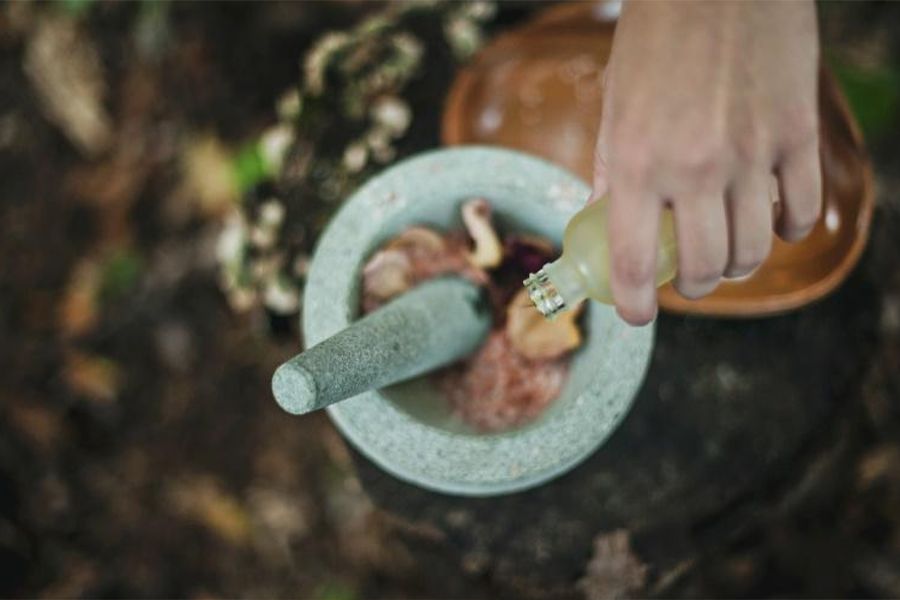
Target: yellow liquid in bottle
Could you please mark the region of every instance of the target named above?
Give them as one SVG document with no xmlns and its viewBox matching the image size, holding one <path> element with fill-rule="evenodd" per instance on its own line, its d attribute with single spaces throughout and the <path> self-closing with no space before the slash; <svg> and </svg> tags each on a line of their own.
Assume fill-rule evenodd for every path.
<svg viewBox="0 0 900 600">
<path fill-rule="evenodd" d="M 586 298 L 609 304 L 613 303 L 609 280 L 609 250 L 607 240 L 607 206 L 604 199 L 584 207 L 570 221 L 563 235 L 563 254 L 558 260 L 547 264 L 536 274 L 532 274 L 524 283 L 534 303 L 544 316 L 552 318 L 560 312 L 571 309 Z M 659 240 L 657 266 L 657 286 L 663 285 L 674 277 L 676 269 L 675 234 L 671 211 L 665 210 L 662 215 Z"/>
</svg>

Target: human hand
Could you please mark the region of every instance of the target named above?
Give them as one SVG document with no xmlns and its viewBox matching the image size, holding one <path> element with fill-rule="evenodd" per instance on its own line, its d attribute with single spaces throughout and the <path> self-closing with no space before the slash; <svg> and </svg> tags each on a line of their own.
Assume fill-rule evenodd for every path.
<svg viewBox="0 0 900 600">
<path fill-rule="evenodd" d="M 619 21 L 607 70 L 602 121 L 596 151 L 593 199 L 609 194 L 609 233 L 611 286 L 619 315 L 636 326 L 651 321 L 656 313 L 656 264 L 661 210 L 669 205 L 674 211 L 678 265 L 675 287 L 686 298 L 699 298 L 711 292 L 722 278 L 749 274 L 770 254 L 773 229 L 787 242 L 805 238 L 817 220 L 821 206 L 821 186 L 818 144 L 817 83 L 819 50 L 815 9 L 813 0 L 733 2 L 626 1 Z M 772 190 L 775 180 L 780 201 L 773 213 Z"/>
</svg>

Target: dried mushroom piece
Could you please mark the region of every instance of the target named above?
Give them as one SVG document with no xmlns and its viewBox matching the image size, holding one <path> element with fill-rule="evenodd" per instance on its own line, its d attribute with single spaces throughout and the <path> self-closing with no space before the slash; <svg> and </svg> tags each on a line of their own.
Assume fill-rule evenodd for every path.
<svg viewBox="0 0 900 600">
<path fill-rule="evenodd" d="M 364 312 L 370 312 L 411 287 L 432 277 L 453 273 L 467 278 L 479 285 L 487 285 L 488 279 L 486 273 L 470 264 L 466 255 L 468 251 L 465 241 L 451 235 L 446 237 L 426 227 L 417 226 L 410 228 L 391 240 L 367 262 L 363 269 L 363 299 L 362 304 Z"/>
<path fill-rule="evenodd" d="M 489 269 L 499 266 L 503 259 L 503 247 L 492 222 L 492 212 L 489 203 L 481 198 L 468 201 L 462 207 L 462 217 L 467 230 L 474 243 L 474 249 L 469 255 L 469 259 L 476 267 Z"/>
<path fill-rule="evenodd" d="M 557 358 L 579 346 L 582 339 L 580 330 L 576 323 L 581 307 L 562 313 L 553 321 L 548 320 L 532 307 L 526 290 L 521 289 L 507 307 L 506 332 L 515 350 L 524 357 L 531 360 L 552 359 Z"/>
<path fill-rule="evenodd" d="M 387 244 L 386 248 L 407 250 L 414 253 L 431 254 L 437 254 L 444 251 L 446 246 L 444 239 L 439 233 L 425 227 L 415 226 L 406 230 L 398 236 L 394 238 Z"/>
<path fill-rule="evenodd" d="M 413 283 L 413 273 L 412 264 L 405 252 L 395 249 L 385 249 L 376 253 L 363 268 L 363 289 L 364 305 L 379 304 L 391 299 L 409 289 Z"/>
</svg>

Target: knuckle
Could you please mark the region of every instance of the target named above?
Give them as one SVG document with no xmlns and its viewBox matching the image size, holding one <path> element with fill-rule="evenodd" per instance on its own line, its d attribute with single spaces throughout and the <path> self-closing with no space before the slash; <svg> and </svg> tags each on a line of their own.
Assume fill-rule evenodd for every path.
<svg viewBox="0 0 900 600">
<path fill-rule="evenodd" d="M 692 148 L 678 153 L 672 160 L 679 172 L 683 173 L 698 182 L 710 182 L 722 179 L 727 168 L 729 153 L 724 144 L 716 142 L 696 145 Z"/>
<path fill-rule="evenodd" d="M 743 135 L 737 136 L 734 143 L 734 149 L 736 160 L 743 164 L 753 166 L 762 165 L 766 154 L 765 150 L 767 146 L 766 136 L 757 128 L 753 127 Z"/>
<path fill-rule="evenodd" d="M 636 143 L 632 143 L 620 148 L 617 159 L 616 172 L 625 180 L 631 182 L 642 180 L 650 171 L 651 156 L 649 152 L 644 144 Z"/>
<path fill-rule="evenodd" d="M 635 252 L 621 252 L 614 255 L 612 261 L 612 266 L 619 280 L 626 285 L 635 286 L 644 284 L 654 276 L 654 266 L 651 260 Z"/>
<path fill-rule="evenodd" d="M 785 149 L 789 152 L 794 152 L 818 148 L 819 138 L 818 124 L 816 118 L 809 115 L 790 121 L 784 129 L 785 143 Z"/>
<path fill-rule="evenodd" d="M 629 128 L 620 128 L 616 132 L 612 140 L 611 146 L 608 150 L 610 161 L 614 160 L 616 172 L 626 178 L 641 178 L 649 173 L 653 159 L 652 150 L 654 146 L 646 136 L 635 133 Z"/>
</svg>

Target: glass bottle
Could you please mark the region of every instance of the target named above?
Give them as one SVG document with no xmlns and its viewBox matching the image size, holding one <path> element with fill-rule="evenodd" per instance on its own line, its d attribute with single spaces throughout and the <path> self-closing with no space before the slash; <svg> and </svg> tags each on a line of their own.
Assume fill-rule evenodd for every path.
<svg viewBox="0 0 900 600">
<path fill-rule="evenodd" d="M 607 205 L 604 199 L 584 207 L 569 222 L 563 236 L 563 252 L 561 257 L 532 274 L 523 282 L 533 303 L 545 318 L 552 319 L 561 312 L 571 309 L 587 298 L 608 304 L 614 304 L 609 281 L 609 251 L 606 237 L 607 227 Z M 661 222 L 657 266 L 657 287 L 674 278 L 676 268 L 675 235 L 671 210 L 663 210 Z"/>
</svg>

